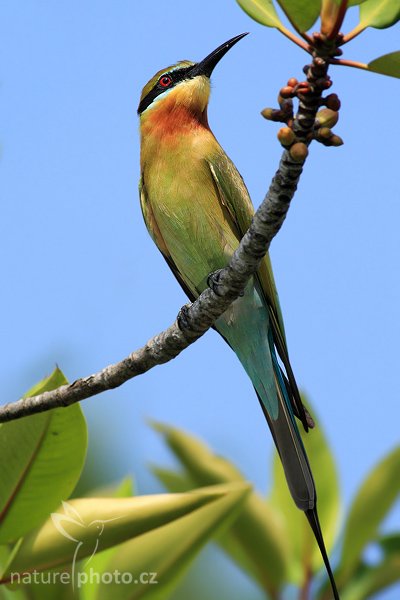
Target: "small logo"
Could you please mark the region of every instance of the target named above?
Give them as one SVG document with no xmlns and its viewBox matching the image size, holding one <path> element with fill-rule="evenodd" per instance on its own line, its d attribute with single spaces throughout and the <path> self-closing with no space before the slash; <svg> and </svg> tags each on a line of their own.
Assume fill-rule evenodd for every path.
<svg viewBox="0 0 400 600">
<path fill-rule="evenodd" d="M 64 510 L 64 514 L 58 513 L 51 513 L 51 517 L 54 525 L 61 535 L 77 544 L 74 553 L 72 563 L 72 586 L 74 589 L 76 560 L 79 560 L 78 555 L 84 545 L 82 552 L 84 556 L 89 556 L 85 562 L 84 567 L 88 564 L 96 553 L 98 548 L 100 538 L 103 532 L 106 523 L 119 519 L 120 517 L 104 520 L 96 519 L 86 524 L 77 510 L 69 503 L 63 501 L 62 506 Z M 82 537 L 85 539 L 80 539 L 70 534 L 66 529 L 69 522 L 82 528 Z"/>
</svg>

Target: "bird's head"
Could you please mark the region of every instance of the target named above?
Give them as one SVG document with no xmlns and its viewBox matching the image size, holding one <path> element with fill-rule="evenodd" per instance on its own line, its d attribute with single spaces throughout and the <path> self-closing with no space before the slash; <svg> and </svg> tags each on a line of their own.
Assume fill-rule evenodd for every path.
<svg viewBox="0 0 400 600">
<path fill-rule="evenodd" d="M 200 62 L 182 61 L 174 65 L 159 71 L 154 76 L 143 88 L 138 109 L 138 113 L 141 118 L 156 112 L 160 109 L 171 111 L 181 107 L 195 114 L 202 115 L 207 107 L 210 91 L 210 77 L 213 70 L 222 57 L 242 38 L 248 34 L 244 33 L 233 38 L 221 45 Z"/>
</svg>

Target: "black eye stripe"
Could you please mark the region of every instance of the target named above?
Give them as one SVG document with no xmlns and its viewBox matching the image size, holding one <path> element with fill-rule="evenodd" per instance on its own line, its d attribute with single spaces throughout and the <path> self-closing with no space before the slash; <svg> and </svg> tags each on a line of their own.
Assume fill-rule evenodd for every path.
<svg viewBox="0 0 400 600">
<path fill-rule="evenodd" d="M 154 101 L 156 97 L 167 90 L 171 89 L 180 82 L 184 80 L 190 78 L 190 72 L 193 67 L 191 66 L 173 70 L 162 74 L 157 82 L 150 92 L 146 95 L 140 103 L 137 111 L 139 115 Z M 167 86 L 162 86 L 159 81 L 164 77 L 171 77 L 172 83 Z"/>
<path fill-rule="evenodd" d="M 164 73 L 159 79 L 157 83 L 154 87 L 149 94 L 156 89 L 161 91 L 165 91 L 166 87 L 161 85 L 160 81 L 165 77 L 169 77 L 172 82 L 168 87 L 169 89 L 171 88 L 181 81 L 187 78 L 191 67 L 183 68 Z"/>
</svg>

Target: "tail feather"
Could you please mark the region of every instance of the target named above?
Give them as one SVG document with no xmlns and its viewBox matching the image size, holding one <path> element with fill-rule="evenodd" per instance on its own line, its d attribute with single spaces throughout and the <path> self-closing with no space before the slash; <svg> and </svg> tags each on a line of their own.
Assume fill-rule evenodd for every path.
<svg viewBox="0 0 400 600">
<path fill-rule="evenodd" d="M 301 421 L 306 432 L 314 426 L 313 420 L 307 413 L 303 405 L 294 374 L 289 359 L 284 341 L 282 337 L 278 321 L 272 306 L 269 306 L 269 318 L 272 331 L 273 343 L 276 347 L 278 354 L 284 365 L 286 372 L 285 378 L 287 383 L 286 388 L 288 394 L 292 401 L 291 404 L 296 415 Z"/>
<path fill-rule="evenodd" d="M 271 419 L 262 397 L 257 393 L 262 408 L 270 429 L 282 463 L 290 492 L 297 507 L 304 511 L 312 529 L 319 548 L 331 583 L 334 599 L 340 600 L 336 585 L 325 546 L 317 511 L 317 498 L 315 486 L 308 458 L 298 430 L 289 397 L 289 392 L 286 386 L 286 380 L 277 360 L 272 342 L 271 350 L 279 408 L 277 419 Z"/>
<path fill-rule="evenodd" d="M 315 427 L 315 423 L 312 417 L 305 406 L 301 402 L 305 416 L 308 428 L 306 429 L 304 428 L 307 433 L 309 429 L 313 429 Z M 295 416 L 302 422 L 302 416 L 298 409 L 298 405 L 292 393 L 290 397 L 292 409 Z M 280 372 L 285 384 L 286 389 L 289 395 L 292 388 L 288 379 L 283 369 L 280 366 Z M 303 425 L 304 427 L 304 422 Z"/>
<path fill-rule="evenodd" d="M 234 303 L 233 308 L 217 320 L 216 328 L 235 352 L 245 368 L 255 387 L 258 398 L 271 432 L 281 460 L 290 492 L 297 507 L 305 512 L 309 519 L 317 541 L 329 575 L 336 600 L 339 598 L 334 583 L 318 521 L 316 506 L 316 490 L 310 466 L 296 421 L 295 414 L 299 416 L 306 430 L 314 424 L 305 411 L 289 361 L 285 344 L 273 315 L 273 311 L 259 310 L 263 303 L 262 293 L 255 287 L 250 285 L 246 288 L 244 296 Z M 282 362 L 282 368 L 278 361 L 277 352 Z"/>
<path fill-rule="evenodd" d="M 331 585 L 334 597 L 335 600 L 340 600 L 339 594 L 337 589 L 335 580 L 331 568 L 328 556 L 326 550 L 322 533 L 316 508 L 312 509 L 314 510 L 305 511 L 306 516 L 310 525 L 312 529 L 320 550 L 325 566 Z"/>
<path fill-rule="evenodd" d="M 313 509 L 315 507 L 316 497 L 315 487 L 311 471 L 299 433 L 287 406 L 283 399 L 280 387 L 277 385 L 278 396 L 279 400 L 279 410 L 277 420 L 272 420 L 264 403 L 257 391 L 259 400 L 270 429 L 283 466 L 289 489 L 294 501 L 298 508 L 304 511 Z"/>
</svg>

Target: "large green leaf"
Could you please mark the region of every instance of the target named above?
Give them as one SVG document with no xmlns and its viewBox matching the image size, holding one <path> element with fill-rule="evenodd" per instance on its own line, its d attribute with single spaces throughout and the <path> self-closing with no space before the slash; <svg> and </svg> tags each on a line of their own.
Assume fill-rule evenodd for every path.
<svg viewBox="0 0 400 600">
<path fill-rule="evenodd" d="M 285 582 L 287 563 L 287 540 L 283 534 L 280 515 L 257 494 L 253 492 L 249 496 L 241 513 L 230 529 L 220 541 L 223 548 L 265 589 L 273 594 Z M 245 481 L 243 477 L 236 467 L 225 459 L 212 453 L 204 443 L 196 438 L 178 429 L 164 425 L 156 424 L 155 428 L 163 434 L 167 443 L 185 468 L 187 476 L 198 485 L 207 485 L 225 482 Z"/>
<path fill-rule="evenodd" d="M 36 600 L 36 599 L 28 597 L 25 591 L 21 589 L 22 590 L 12 591 L 8 590 L 6 587 L 2 586 L 0 588 L 0 600 Z M 40 600 L 45 600 L 44 598 Z M 63 599 L 58 599 L 61 600 Z"/>
<path fill-rule="evenodd" d="M 73 562 L 88 558 L 103 550 L 137 536 L 141 536 L 148 532 L 180 518 L 231 493 L 233 484 L 209 487 L 184 494 L 166 494 L 128 498 L 84 498 L 72 500 L 68 503 L 64 502 L 59 513 L 55 513 L 39 528 L 24 538 L 2 576 L 0 582 L 10 582 L 12 572 L 14 584 L 18 579 L 17 574 L 54 569 L 71 569 Z M 244 495 L 244 491 L 248 492 L 248 486 L 237 483 L 235 493 Z"/>
<path fill-rule="evenodd" d="M 28 594 L 29 600 L 78 600 L 91 600 L 94 596 L 96 589 L 96 581 L 97 573 L 100 578 L 104 571 L 105 565 L 110 559 L 117 547 L 113 547 L 101 552 L 96 552 L 87 565 L 82 561 L 77 568 L 79 572 L 89 572 L 91 568 L 96 575 L 91 582 L 89 576 L 87 583 L 80 586 L 78 591 L 72 584 L 70 573 L 67 574 L 68 578 L 68 582 L 63 582 L 59 580 L 60 571 L 56 569 L 44 574 L 44 581 L 37 580 L 28 585 L 24 584 L 23 588 Z M 97 497 L 128 497 L 132 495 L 133 487 L 132 478 L 127 477 L 117 485 L 113 484 L 92 490 L 91 495 Z"/>
<path fill-rule="evenodd" d="M 240 541 L 234 533 L 235 524 L 231 527 L 223 530 L 216 540 L 223 550 L 227 554 L 235 561 L 240 568 L 258 582 L 264 587 L 269 588 L 260 577 L 259 569 L 255 569 L 254 561 L 249 557 Z M 189 491 L 195 487 L 195 483 L 187 474 L 179 473 L 175 471 L 153 467 L 152 471 L 162 483 L 169 492 L 178 492 Z M 261 510 L 264 510 L 261 498 L 259 505 Z M 240 519 L 240 515 L 236 522 Z"/>
<path fill-rule="evenodd" d="M 10 591 L 4 586 L 0 586 L 0 600 L 27 600 L 25 594 L 21 591 L 19 595 L 18 594 L 14 594 Z M 6 565 L 10 558 L 11 550 L 8 546 L 0 546 L 0 573 L 4 569 Z"/>
<path fill-rule="evenodd" d="M 281 7 L 296 30 L 300 32 L 306 31 L 312 27 L 316 21 L 320 13 L 321 7 L 321 0 L 278 0 L 278 3 Z"/>
<path fill-rule="evenodd" d="M 77 403 L 67 408 L 56 409 L 0 425 L 0 543 L 10 542 L 15 540 L 43 522 L 62 500 L 68 498 L 77 483 L 84 464 L 87 444 L 87 430 L 83 413 Z M 57 368 L 53 373 L 30 390 L 26 397 L 59 387 L 67 382 L 62 372 Z"/>
<path fill-rule="evenodd" d="M 381 461 L 371 472 L 361 486 L 352 504 L 345 524 L 342 553 L 338 576 L 341 583 L 345 582 L 360 563 L 363 550 L 368 543 L 376 537 L 379 526 L 400 493 L 400 447 L 398 447 Z"/>
<path fill-rule="evenodd" d="M 400 551 L 387 553 L 384 558 L 379 564 L 371 566 L 364 564 L 359 567 L 343 588 L 341 596 L 341 600 L 366 600 L 375 594 L 390 586 L 400 580 Z"/>
<path fill-rule="evenodd" d="M 393 25 L 400 20 L 400 2 L 397 0 L 367 0 L 360 5 L 360 22 L 356 29 L 363 29 L 370 27 L 381 29 L 389 27 Z"/>
<path fill-rule="evenodd" d="M 372 61 L 367 65 L 369 70 L 378 73 L 398 78 L 400 78 L 400 51 L 396 51 L 382 56 Z"/>
<path fill-rule="evenodd" d="M 18 590 L 18 592 L 14 593 L 9 590 L 4 586 L 0 586 L 0 600 L 29 600 L 24 590 Z M 9 560 L 11 553 L 11 549 L 7 546 L 0 546 L 0 573 L 2 572 Z"/>
<path fill-rule="evenodd" d="M 98 591 L 98 584 L 96 578 L 91 578 L 90 575 L 93 571 L 101 577 L 106 570 L 108 564 L 111 560 L 113 556 L 118 550 L 119 546 L 115 546 L 101 552 L 95 554 L 89 562 L 84 561 L 80 569 L 87 574 L 87 580 L 80 589 L 80 600 L 94 600 Z M 99 491 L 98 489 L 91 493 L 94 496 L 103 497 L 124 498 L 133 496 L 133 483 L 132 478 L 127 477 L 116 486 L 108 486 Z"/>
<path fill-rule="evenodd" d="M 233 527 L 226 529 L 218 536 L 216 541 L 222 548 L 237 564 L 242 570 L 250 575 L 254 579 L 263 585 L 263 580 L 260 581 L 259 571 L 255 569 L 253 561 L 249 558 L 242 545 L 232 531 Z M 162 483 L 167 490 L 174 493 L 188 491 L 196 485 L 191 478 L 186 474 L 176 472 L 168 469 L 164 469 L 153 467 L 152 471 Z"/>
<path fill-rule="evenodd" d="M 314 572 L 322 566 L 323 562 L 312 532 L 304 515 L 295 506 L 289 492 L 281 463 L 276 452 L 274 459 L 273 482 L 270 500 L 274 507 L 281 512 L 282 518 L 286 525 L 286 537 L 290 540 L 291 552 L 289 561 L 290 567 L 289 579 L 292 583 L 301 584 L 304 579 L 304 571 L 310 569 Z M 340 505 L 339 487 L 336 467 L 334 459 L 318 419 L 316 419 L 317 426 L 307 434 L 302 431 L 302 438 L 310 462 L 316 485 L 318 501 L 318 511 L 322 529 L 328 553 L 332 547 L 338 531 L 338 517 Z M 303 395 L 304 405 L 308 403 Z"/>
<path fill-rule="evenodd" d="M 274 6 L 272 0 L 237 0 L 238 3 L 245 12 L 254 20 L 263 25 L 280 29 L 282 25 Z"/>
<path fill-rule="evenodd" d="M 70 584 L 68 585 L 60 581 L 59 578 L 60 573 L 53 575 L 58 579 L 53 583 L 46 578 L 42 583 L 38 577 L 36 581 L 29 584 L 24 584 L 16 590 L 14 585 L 9 591 L 10 595 L 10 600 L 14 600 L 14 595 L 22 591 L 26 594 L 27 600 L 76 600 L 80 599 L 80 595 Z M 0 586 L 0 589 L 7 589 L 6 586 Z M 52 577 L 49 572 L 45 577 Z"/>
<path fill-rule="evenodd" d="M 122 545 L 107 566 L 107 572 L 112 573 L 117 570 L 126 576 L 130 574 L 134 583 L 129 585 L 114 582 L 100 584 L 95 600 L 102 600 L 107 597 L 116 600 L 125 600 L 128 596 L 130 600 L 143 599 L 147 600 L 166 599 L 195 556 L 204 544 L 236 518 L 250 489 L 248 485 L 241 483 L 233 483 L 218 487 L 225 489 L 225 493 L 181 518 L 158 529 Z"/>
</svg>

